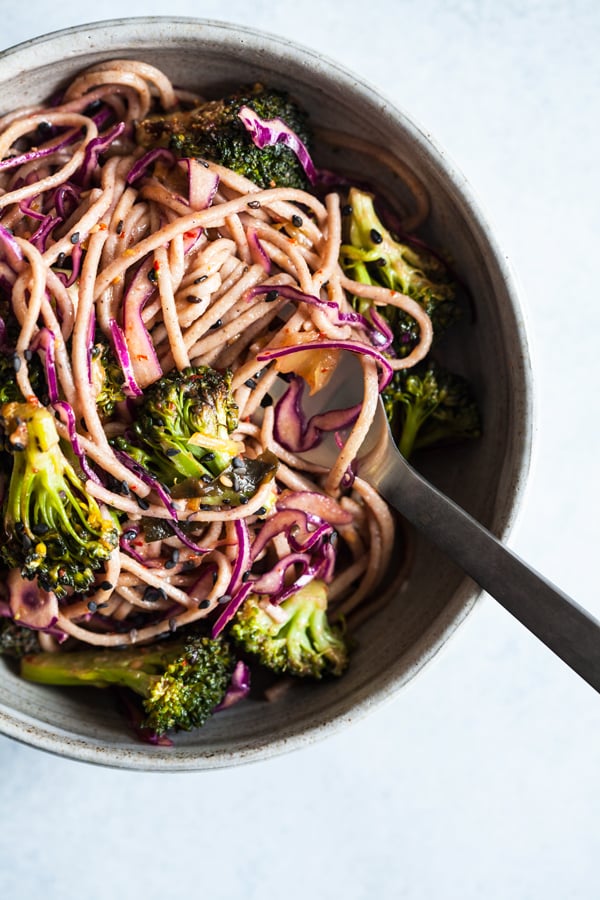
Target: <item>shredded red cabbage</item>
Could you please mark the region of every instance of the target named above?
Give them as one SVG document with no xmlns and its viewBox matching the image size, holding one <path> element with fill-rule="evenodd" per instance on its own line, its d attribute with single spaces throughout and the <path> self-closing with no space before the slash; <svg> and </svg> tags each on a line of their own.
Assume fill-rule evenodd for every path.
<svg viewBox="0 0 600 900">
<path fill-rule="evenodd" d="M 236 593 L 229 602 L 225 605 L 223 610 L 214 623 L 211 630 L 211 637 L 216 638 L 222 631 L 227 624 L 233 617 L 251 592 L 253 586 L 249 581 L 242 584 Z"/>
<path fill-rule="evenodd" d="M 312 416 L 307 422 L 301 405 L 305 382 L 300 376 L 292 376 L 288 388 L 276 404 L 274 412 L 274 435 L 279 444 L 292 453 L 306 452 L 319 444 L 324 432 L 331 432 L 350 427 L 356 420 L 361 408 L 361 404 L 345 409 L 332 410 Z"/>
<path fill-rule="evenodd" d="M 86 456 L 80 444 L 76 430 L 76 420 L 74 410 L 67 401 L 53 401 L 53 406 L 61 419 L 68 429 L 69 437 L 73 450 L 78 460 L 83 473 L 89 479 L 101 485 L 101 480 L 88 463 Z"/>
<path fill-rule="evenodd" d="M 379 382 L 379 392 L 383 391 L 390 382 L 393 376 L 393 370 L 387 359 L 379 352 L 368 345 L 356 341 L 346 340 L 318 340 L 309 343 L 283 347 L 272 348 L 262 351 L 257 356 L 257 361 L 266 362 L 284 356 L 309 349 L 313 350 L 340 349 L 371 357 L 376 360 L 382 371 Z"/>
<path fill-rule="evenodd" d="M 111 319 L 109 324 L 114 351 L 122 369 L 125 381 L 124 384 L 124 390 L 125 394 L 132 398 L 142 396 L 142 392 L 135 378 L 127 344 L 122 330 L 115 319 Z"/>
<path fill-rule="evenodd" d="M 261 265 L 267 275 L 271 273 L 271 262 L 270 258 L 266 252 L 255 231 L 252 227 L 247 227 L 246 234 L 251 256 L 254 263 Z M 269 292 L 267 287 L 267 291 L 260 291 L 255 293 Z M 270 290 L 273 290 L 272 285 Z"/>
<path fill-rule="evenodd" d="M 55 359 L 55 334 L 44 326 L 37 334 L 31 344 L 30 350 L 38 352 L 44 366 L 48 390 L 48 395 L 51 403 L 55 403 L 59 399 L 58 383 Z"/>
<path fill-rule="evenodd" d="M 242 106 L 238 113 L 238 116 L 249 133 L 254 144 L 260 149 L 282 143 L 294 152 L 305 172 L 308 179 L 313 184 L 318 181 L 319 176 L 306 146 L 300 138 L 282 119 L 278 117 L 267 120 L 260 117 L 254 110 L 247 106 Z"/>
<path fill-rule="evenodd" d="M 158 159 L 163 159 L 171 164 L 175 164 L 176 158 L 174 154 L 169 150 L 165 148 L 155 148 L 146 153 L 133 165 L 126 178 L 126 182 L 130 185 L 147 173 L 147 169 Z"/>
<path fill-rule="evenodd" d="M 0 253 L 14 272 L 18 273 L 22 269 L 24 260 L 22 252 L 12 233 L 4 226 L 0 224 Z"/>
<path fill-rule="evenodd" d="M 251 681 L 250 669 L 244 661 L 239 660 L 234 668 L 229 685 L 223 699 L 215 708 L 212 712 L 217 712 L 228 708 L 246 697 L 250 691 Z"/>
<path fill-rule="evenodd" d="M 148 385 L 162 376 L 162 370 L 151 337 L 142 320 L 142 312 L 146 304 L 154 292 L 155 288 L 149 277 L 153 267 L 153 258 L 151 254 L 143 260 L 137 270 L 123 298 L 123 331 L 124 343 L 129 352 L 130 370 L 139 391 L 138 381 Z"/>
<path fill-rule="evenodd" d="M 93 139 L 87 144 L 82 165 L 74 177 L 75 181 L 80 181 L 82 185 L 86 186 L 90 183 L 94 171 L 98 164 L 98 158 L 125 129 L 125 122 L 121 121 L 114 126 L 108 133 L 99 136 Z"/>
<path fill-rule="evenodd" d="M 188 190 L 189 204 L 192 210 L 198 211 L 208 208 L 212 203 L 217 191 L 219 183 L 219 178 L 217 174 L 212 171 L 196 159 L 187 157 L 179 161 L 181 165 L 187 167 L 188 181 Z"/>
</svg>

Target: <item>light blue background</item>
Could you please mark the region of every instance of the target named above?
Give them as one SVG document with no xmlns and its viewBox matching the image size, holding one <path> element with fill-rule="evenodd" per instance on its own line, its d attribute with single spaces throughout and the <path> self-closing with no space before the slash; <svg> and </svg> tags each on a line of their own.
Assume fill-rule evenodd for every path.
<svg viewBox="0 0 600 900">
<path fill-rule="evenodd" d="M 365 720 L 322 743 L 285 757 L 235 770 L 186 775 L 150 775 L 104 770 L 57 758 L 0 738 L 0 897 L 4 900 L 168 900 L 172 897 L 329 900 L 594 900 L 600 896 L 597 858 L 600 851 L 600 698 L 486 597 L 448 646 L 409 688 Z M 266 29 L 311 46 L 362 74 L 432 132 L 470 179 L 522 283 L 530 323 L 538 401 L 537 455 L 524 507 L 511 543 L 522 556 L 599 615 L 598 565 L 600 320 L 599 254 L 600 228 L 600 4 L 593 1 L 437 0 L 330 4 L 310 0 L 263 2 L 202 3 L 105 0 L 92 8 L 66 0 L 3 3 L 0 50 L 43 32 L 99 18 L 147 14 L 199 15 Z"/>
</svg>

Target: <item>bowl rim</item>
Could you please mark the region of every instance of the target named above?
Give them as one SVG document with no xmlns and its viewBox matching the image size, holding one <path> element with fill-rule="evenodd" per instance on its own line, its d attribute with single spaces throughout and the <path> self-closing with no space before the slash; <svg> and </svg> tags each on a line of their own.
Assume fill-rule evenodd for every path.
<svg viewBox="0 0 600 900">
<path fill-rule="evenodd" d="M 81 38 L 85 33 L 102 34 L 102 40 L 96 43 L 90 38 L 87 49 L 110 55 L 113 36 L 123 35 L 128 29 L 144 28 L 149 38 L 168 26 L 179 29 L 176 40 L 188 31 L 206 40 L 206 32 L 243 37 L 248 43 L 309 60 L 347 90 L 357 91 L 372 102 L 384 102 L 387 113 L 401 121 L 426 157 L 466 203 L 473 226 L 485 242 L 509 297 L 514 329 L 519 341 L 522 427 L 515 447 L 512 477 L 512 500 L 496 533 L 505 542 L 521 509 L 532 460 L 535 416 L 530 343 L 523 304 L 523 293 L 507 258 L 499 246 L 480 201 L 464 176 L 445 151 L 411 113 L 389 99 L 383 91 L 335 60 L 286 37 L 226 21 L 184 16 L 135 16 L 98 20 L 53 31 L 21 42 L 0 52 L 0 81 L 4 70 L 15 64 L 20 72 L 39 67 L 39 49 L 44 46 L 53 47 L 53 59 L 86 56 L 81 44 L 73 50 L 72 38 Z M 363 717 L 391 698 L 442 650 L 470 612 L 483 592 L 476 584 L 466 585 L 463 581 L 440 615 L 421 636 L 410 652 L 411 662 L 404 672 L 371 691 L 363 689 L 361 699 L 336 704 L 336 712 L 323 715 L 318 721 L 287 724 L 269 739 L 258 738 L 245 748 L 210 750 L 174 746 L 166 751 L 147 745 L 124 748 L 75 736 L 56 726 L 42 724 L 25 713 L 17 715 L 0 703 L 0 732 L 20 742 L 60 756 L 105 766 L 146 771 L 196 771 L 220 768 L 267 759 L 312 743 Z M 60 58 L 56 50 L 62 47 Z"/>
</svg>

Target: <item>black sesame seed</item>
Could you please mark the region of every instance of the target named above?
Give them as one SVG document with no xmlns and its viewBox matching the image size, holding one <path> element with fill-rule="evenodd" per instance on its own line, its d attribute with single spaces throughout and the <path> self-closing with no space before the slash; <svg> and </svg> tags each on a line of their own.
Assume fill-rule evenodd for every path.
<svg viewBox="0 0 600 900">
<path fill-rule="evenodd" d="M 177 448 L 170 448 L 166 451 L 166 455 L 169 457 L 173 457 L 179 454 L 180 450 Z"/>
<path fill-rule="evenodd" d="M 157 274 L 154 268 L 151 268 L 148 273 L 148 280 L 154 284 L 157 282 Z"/>
<path fill-rule="evenodd" d="M 352 214 L 353 210 L 352 206 L 350 204 L 346 204 L 341 208 L 341 212 L 342 216 L 348 216 Z"/>
<path fill-rule="evenodd" d="M 126 496 L 130 495 L 130 489 L 128 484 L 124 479 L 120 484 L 121 493 Z"/>
<path fill-rule="evenodd" d="M 33 353 L 30 349 L 26 349 L 24 352 L 24 357 L 27 362 L 31 361 L 32 357 L 33 357 Z"/>
<path fill-rule="evenodd" d="M 159 590 L 152 586 L 148 586 L 145 590 L 142 599 L 146 602 L 153 602 L 159 599 Z"/>
<path fill-rule="evenodd" d="M 268 393 L 261 399 L 260 404 L 261 408 L 267 408 L 273 405 L 273 400 L 272 396 Z"/>
<path fill-rule="evenodd" d="M 23 522 L 20 521 L 16 522 L 14 527 L 16 532 L 21 535 L 25 530 L 25 527 Z M 32 529 L 33 533 L 37 533 L 35 529 L 40 526 L 35 526 Z M 47 531 L 47 527 L 45 524 L 43 527 Z M 44 534 L 45 532 L 39 532 Z"/>
<path fill-rule="evenodd" d="M 21 538 L 22 550 L 27 551 L 31 549 L 33 545 L 31 538 L 27 534 L 23 534 Z"/>
<path fill-rule="evenodd" d="M 76 244 L 79 242 L 79 238 L 80 238 L 79 232 L 75 232 L 71 235 L 70 240 L 72 244 Z"/>
<path fill-rule="evenodd" d="M 231 464 L 234 469 L 240 469 L 245 468 L 245 464 L 244 460 L 240 457 L 236 456 L 232 458 Z"/>
<path fill-rule="evenodd" d="M 244 383 L 248 388 L 252 390 L 252 389 L 256 388 L 256 382 L 253 378 L 248 378 Z"/>
<path fill-rule="evenodd" d="M 110 591 L 113 589 L 113 585 L 110 581 L 106 580 L 101 583 L 99 587 L 103 591 Z"/>
<path fill-rule="evenodd" d="M 133 529 L 128 529 L 130 530 L 125 531 L 122 536 L 123 540 L 127 542 L 134 540 L 137 535 L 137 531 Z"/>
<path fill-rule="evenodd" d="M 246 496 L 242 494 L 241 496 L 240 494 L 239 501 L 240 505 L 245 505 L 249 502 L 249 498 Z"/>
<path fill-rule="evenodd" d="M 277 300 L 279 295 L 277 290 L 271 290 L 265 295 L 264 300 L 269 303 Z"/>
<path fill-rule="evenodd" d="M 11 446 L 14 451 L 22 451 L 25 449 L 25 445 L 21 443 L 17 442 L 12 442 Z"/>
<path fill-rule="evenodd" d="M 212 573 L 212 577 L 213 585 L 216 583 L 218 575 L 216 568 Z"/>
<path fill-rule="evenodd" d="M 300 228 L 303 224 L 303 220 L 301 216 L 297 215 L 293 215 L 292 218 L 292 223 L 295 227 Z"/>
<path fill-rule="evenodd" d="M 56 265 L 59 269 L 64 264 L 66 257 L 66 256 L 65 252 L 60 252 L 56 260 L 55 266 Z"/>
<path fill-rule="evenodd" d="M 203 511 L 210 511 L 212 508 L 210 504 L 200 504 L 200 510 Z"/>
<path fill-rule="evenodd" d="M 261 507 L 257 509 L 255 514 L 258 516 L 261 516 L 265 514 L 267 510 L 266 511 L 266 507 L 262 506 Z"/>
<path fill-rule="evenodd" d="M 124 222 L 122 218 L 117 224 L 116 229 L 116 234 L 119 235 L 122 233 L 124 226 Z"/>
<path fill-rule="evenodd" d="M 178 564 L 180 556 L 180 550 L 176 548 L 172 550 L 171 559 L 172 560 L 174 564 Z"/>
<path fill-rule="evenodd" d="M 216 329 L 222 326 L 223 324 L 222 319 L 218 319 L 211 327 L 212 329 Z"/>
<path fill-rule="evenodd" d="M 373 243 L 378 244 L 382 243 L 383 238 L 379 231 L 373 228 L 370 232 L 370 236 Z"/>
<path fill-rule="evenodd" d="M 252 200 L 247 203 L 248 208 L 256 209 L 260 208 L 261 203 L 257 200 Z"/>
<path fill-rule="evenodd" d="M 20 357 L 16 352 L 13 356 L 13 367 L 15 372 L 19 372 L 21 365 L 21 359 Z"/>
<path fill-rule="evenodd" d="M 212 483 L 213 479 L 210 475 L 206 474 L 201 476 L 201 481 L 206 484 L 208 484 Z"/>
<path fill-rule="evenodd" d="M 233 597 L 229 594 L 225 594 L 218 598 L 218 603 L 222 605 L 224 605 L 230 602 L 232 598 Z"/>
<path fill-rule="evenodd" d="M 87 604 L 87 606 L 88 610 L 92 613 L 96 612 L 98 608 L 98 606 L 96 602 L 92 600 L 90 600 Z"/>
<path fill-rule="evenodd" d="M 150 503 L 146 499 L 141 497 L 136 494 L 135 496 L 136 502 L 139 508 L 143 510 L 145 510 L 149 509 Z"/>
<path fill-rule="evenodd" d="M 227 497 L 223 497 L 221 500 L 222 505 L 226 506 L 230 506 L 232 501 L 231 500 L 231 499 Z"/>
<path fill-rule="evenodd" d="M 109 606 L 108 602 L 97 603 L 96 606 L 97 610 L 100 610 L 105 608 Z"/>
<path fill-rule="evenodd" d="M 209 451 L 204 455 L 203 460 L 205 462 L 210 462 L 214 460 L 215 458 L 215 453 L 211 451 Z"/>
<path fill-rule="evenodd" d="M 245 583 L 250 579 L 251 575 L 250 571 L 245 571 L 247 572 L 244 572 L 241 578 L 242 582 Z"/>
<path fill-rule="evenodd" d="M 375 265 L 379 267 L 384 267 L 387 265 L 387 261 L 384 257 L 380 257 L 375 261 Z"/>
<path fill-rule="evenodd" d="M 201 609 L 205 609 L 209 607 L 210 605 L 210 600 L 206 599 L 203 599 L 198 602 L 198 607 Z"/>
<path fill-rule="evenodd" d="M 202 302 L 203 298 L 197 297 L 196 295 L 190 294 L 188 295 L 187 295 L 186 299 L 188 303 L 197 304 Z"/>
<path fill-rule="evenodd" d="M 205 275 L 200 276 L 194 280 L 194 284 L 198 284 L 202 283 L 207 280 L 208 276 L 209 275 L 203 274 Z"/>
<path fill-rule="evenodd" d="M 165 569 L 171 569 L 175 567 L 176 563 L 171 559 L 165 563 Z"/>
</svg>

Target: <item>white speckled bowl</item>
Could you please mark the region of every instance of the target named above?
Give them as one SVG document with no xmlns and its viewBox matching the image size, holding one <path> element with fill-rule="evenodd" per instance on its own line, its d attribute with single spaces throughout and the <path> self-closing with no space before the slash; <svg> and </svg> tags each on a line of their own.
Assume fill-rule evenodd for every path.
<svg viewBox="0 0 600 900">
<path fill-rule="evenodd" d="M 477 388 L 484 415 L 485 434 L 482 440 L 430 457 L 428 474 L 497 535 L 506 535 L 514 517 L 528 469 L 531 437 L 531 380 L 526 337 L 515 289 L 508 267 L 476 205 L 463 176 L 446 160 L 443 153 L 410 119 L 359 78 L 313 52 L 285 40 L 227 24 L 189 19 L 141 18 L 83 25 L 31 41 L 0 54 L 0 113 L 45 98 L 68 77 L 99 60 L 125 56 L 145 60 L 164 69 L 176 83 L 197 87 L 257 80 L 288 88 L 307 106 L 315 123 L 360 132 L 406 159 L 430 188 L 433 209 L 430 230 L 436 244 L 450 251 L 473 294 L 477 321 L 459 328 L 446 351 L 450 361 L 470 377 Z M 203 730 L 177 736 L 173 749 L 137 744 L 103 692 L 51 689 L 21 682 L 9 665 L 0 660 L 0 731 L 45 750 L 100 764 L 150 770 L 172 771 L 222 767 L 267 757 L 297 747 L 340 728 L 396 692 L 432 658 L 473 607 L 479 592 L 457 569 L 423 542 L 418 543 L 415 565 L 406 591 L 394 595 L 386 609 L 364 626 L 350 670 L 341 680 L 316 686 L 300 685 L 276 703 L 250 701 L 215 716 Z"/>
</svg>

